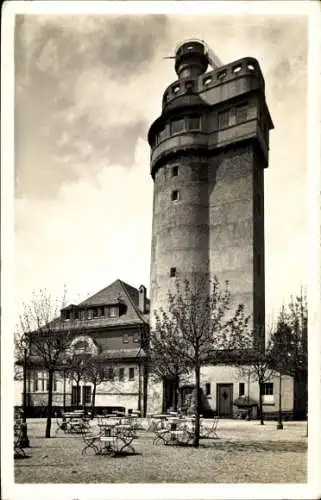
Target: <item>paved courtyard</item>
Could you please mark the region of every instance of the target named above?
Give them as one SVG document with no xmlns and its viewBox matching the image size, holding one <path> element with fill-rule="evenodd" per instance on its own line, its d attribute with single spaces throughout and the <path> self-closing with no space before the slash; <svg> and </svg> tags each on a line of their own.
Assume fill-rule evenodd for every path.
<svg viewBox="0 0 321 500">
<path fill-rule="evenodd" d="M 220 420 L 218 428 L 219 439 L 201 440 L 200 448 L 157 445 L 153 444 L 153 433 L 145 431 L 138 431 L 138 438 L 135 442 L 136 454 L 116 457 L 95 455 L 90 451 L 82 457 L 81 452 L 84 445 L 81 436 L 58 433 L 57 437 L 44 439 L 45 419 L 29 419 L 28 430 L 31 448 L 25 450 L 29 458 L 15 459 L 15 483 L 165 483 L 169 482 L 180 483 L 304 483 L 307 479 L 307 442 L 305 422 L 285 422 L 283 430 L 276 430 L 276 422 L 266 422 L 263 427 L 256 421 Z M 53 420 L 52 434 L 54 437 L 56 426 Z"/>
</svg>

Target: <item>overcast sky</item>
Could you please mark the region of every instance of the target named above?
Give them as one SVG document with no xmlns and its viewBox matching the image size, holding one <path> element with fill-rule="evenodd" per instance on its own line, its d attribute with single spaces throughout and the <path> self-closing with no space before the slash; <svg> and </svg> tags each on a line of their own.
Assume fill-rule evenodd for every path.
<svg viewBox="0 0 321 500">
<path fill-rule="evenodd" d="M 149 287 L 152 199 L 153 183 L 149 173 L 149 148 L 146 137 L 149 126 L 161 111 L 161 101 L 164 88 L 176 78 L 172 60 L 163 58 L 173 54 L 177 43 L 191 37 L 203 38 L 225 64 L 249 55 L 258 59 L 266 81 L 266 98 L 275 127 L 270 136 L 270 162 L 265 174 L 266 305 L 268 318 L 276 315 L 283 302 L 307 283 L 307 144 L 306 140 L 307 72 L 307 24 L 304 17 L 219 15 L 193 16 L 171 15 L 135 16 L 85 15 L 29 15 L 16 17 L 15 69 L 16 73 L 15 158 L 15 241 L 16 303 L 19 310 L 22 301 L 28 301 L 33 290 L 45 287 L 56 296 L 60 296 L 66 284 L 69 302 L 76 302 L 106 286 L 118 277 L 137 287 L 142 283 Z"/>
</svg>

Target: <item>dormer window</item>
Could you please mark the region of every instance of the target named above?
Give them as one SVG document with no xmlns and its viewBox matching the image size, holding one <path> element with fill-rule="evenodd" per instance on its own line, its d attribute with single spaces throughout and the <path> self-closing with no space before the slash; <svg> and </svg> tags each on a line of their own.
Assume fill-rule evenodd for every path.
<svg viewBox="0 0 321 500">
<path fill-rule="evenodd" d="M 176 94 L 178 93 L 180 89 L 180 85 L 177 85 L 173 87 L 173 93 Z"/>
<path fill-rule="evenodd" d="M 108 311 L 108 316 L 112 318 L 114 318 L 118 316 L 118 307 L 114 306 L 109 306 Z"/>
<path fill-rule="evenodd" d="M 203 82 L 204 86 L 208 86 L 212 81 L 212 76 L 210 76 L 205 78 L 204 78 Z"/>
</svg>

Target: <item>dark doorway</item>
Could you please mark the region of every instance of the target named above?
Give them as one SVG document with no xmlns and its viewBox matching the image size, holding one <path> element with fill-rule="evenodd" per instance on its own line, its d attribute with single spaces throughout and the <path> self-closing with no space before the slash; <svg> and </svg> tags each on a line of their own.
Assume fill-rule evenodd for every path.
<svg viewBox="0 0 321 500">
<path fill-rule="evenodd" d="M 217 384 L 217 414 L 221 417 L 233 417 L 233 384 Z"/>
</svg>

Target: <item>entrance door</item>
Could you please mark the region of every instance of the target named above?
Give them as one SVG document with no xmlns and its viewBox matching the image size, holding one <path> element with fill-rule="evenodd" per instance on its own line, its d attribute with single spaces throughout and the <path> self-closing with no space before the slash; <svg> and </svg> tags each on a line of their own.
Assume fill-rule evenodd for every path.
<svg viewBox="0 0 321 500">
<path fill-rule="evenodd" d="M 233 410 L 232 406 L 233 402 L 233 384 L 217 384 L 217 412 L 220 417 L 233 417 Z"/>
</svg>

